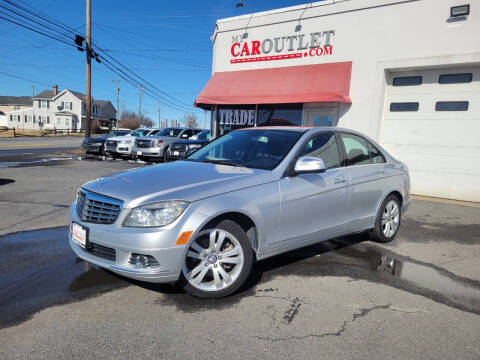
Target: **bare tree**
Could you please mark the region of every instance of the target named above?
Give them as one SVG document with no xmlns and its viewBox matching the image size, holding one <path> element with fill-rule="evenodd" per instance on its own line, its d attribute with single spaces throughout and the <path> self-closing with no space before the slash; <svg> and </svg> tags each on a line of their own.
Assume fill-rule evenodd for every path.
<svg viewBox="0 0 480 360">
<path fill-rule="evenodd" d="M 197 128 L 199 127 L 198 120 L 197 116 L 193 113 L 186 113 L 184 117 L 181 121 L 183 126 L 191 128 Z"/>
<path fill-rule="evenodd" d="M 119 126 L 124 128 L 135 129 L 141 126 L 152 127 L 153 123 L 152 119 L 142 114 L 141 118 L 139 118 L 138 114 L 132 111 L 126 110 L 124 108 L 120 114 L 119 122 Z"/>
</svg>

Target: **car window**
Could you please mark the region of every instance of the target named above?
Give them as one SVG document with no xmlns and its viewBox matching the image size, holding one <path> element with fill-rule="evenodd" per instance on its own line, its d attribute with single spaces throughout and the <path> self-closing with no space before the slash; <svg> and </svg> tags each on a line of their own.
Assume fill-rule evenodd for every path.
<svg viewBox="0 0 480 360">
<path fill-rule="evenodd" d="M 385 163 L 386 161 L 384 157 L 380 152 L 374 145 L 367 141 L 368 151 L 369 149 L 369 154 L 371 161 L 371 163 Z"/>
<path fill-rule="evenodd" d="M 299 156 L 306 156 L 319 158 L 323 160 L 327 169 L 335 168 L 340 166 L 340 159 L 337 142 L 336 141 L 335 134 L 331 132 L 326 132 L 317 135 L 310 139 L 302 150 Z"/>
<path fill-rule="evenodd" d="M 342 133 L 341 136 L 345 148 L 348 166 L 357 165 L 370 164 L 370 155 L 367 144 L 366 140 L 360 137 L 355 135 Z"/>
<path fill-rule="evenodd" d="M 186 130 L 181 134 L 181 138 L 187 139 L 194 135 L 193 130 Z"/>
</svg>

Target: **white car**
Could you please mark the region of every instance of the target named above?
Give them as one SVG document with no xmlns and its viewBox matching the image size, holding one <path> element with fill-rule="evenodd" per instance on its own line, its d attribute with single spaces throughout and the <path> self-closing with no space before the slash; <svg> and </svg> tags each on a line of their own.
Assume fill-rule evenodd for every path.
<svg viewBox="0 0 480 360">
<path fill-rule="evenodd" d="M 109 138 L 106 143 L 106 152 L 114 157 L 122 156 L 126 156 L 130 157 L 132 153 L 132 149 L 136 137 L 145 136 L 151 136 L 156 134 L 161 129 L 145 128 L 139 128 L 126 135 L 114 137 Z"/>
</svg>

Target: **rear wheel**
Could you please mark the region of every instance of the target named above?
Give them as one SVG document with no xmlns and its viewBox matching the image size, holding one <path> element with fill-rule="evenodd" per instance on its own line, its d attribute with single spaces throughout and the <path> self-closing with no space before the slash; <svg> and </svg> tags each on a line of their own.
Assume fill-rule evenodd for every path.
<svg viewBox="0 0 480 360">
<path fill-rule="evenodd" d="M 253 251 L 245 231 L 236 223 L 230 220 L 223 220 L 213 228 L 201 231 L 189 246 L 183 266 L 180 281 L 181 286 L 191 295 L 203 298 L 220 298 L 232 294 L 245 282 L 251 270 L 253 261 Z"/>
<path fill-rule="evenodd" d="M 377 215 L 375 226 L 372 232 L 373 238 L 372 240 L 383 243 L 387 243 L 393 240 L 397 233 L 400 226 L 401 220 L 401 204 L 397 196 L 393 195 L 389 195 L 384 201 L 381 206 Z"/>
</svg>

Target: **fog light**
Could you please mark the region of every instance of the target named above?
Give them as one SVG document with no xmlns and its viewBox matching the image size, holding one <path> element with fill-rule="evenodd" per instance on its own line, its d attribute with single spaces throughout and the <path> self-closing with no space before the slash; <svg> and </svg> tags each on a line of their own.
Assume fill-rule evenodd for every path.
<svg viewBox="0 0 480 360">
<path fill-rule="evenodd" d="M 463 5 L 451 7 L 450 12 L 451 17 L 454 17 L 465 16 L 469 15 L 470 7 L 469 3 L 465 5 Z"/>
<path fill-rule="evenodd" d="M 149 265 L 149 259 L 147 256 L 143 255 L 137 255 L 135 261 L 136 266 L 142 268 L 148 267 Z"/>
</svg>

